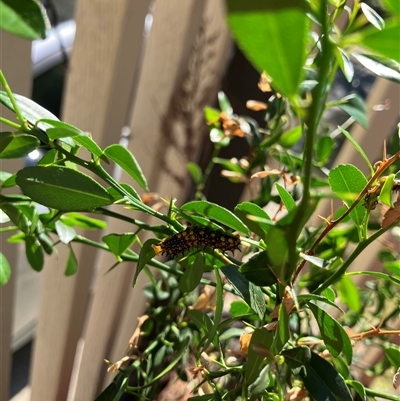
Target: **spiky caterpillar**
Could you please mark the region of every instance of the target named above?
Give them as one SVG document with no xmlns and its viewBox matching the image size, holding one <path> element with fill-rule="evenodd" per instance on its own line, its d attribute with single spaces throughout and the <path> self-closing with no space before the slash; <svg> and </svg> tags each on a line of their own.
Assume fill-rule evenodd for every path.
<svg viewBox="0 0 400 401">
<path fill-rule="evenodd" d="M 233 251 L 239 248 L 240 242 L 240 236 L 226 233 L 221 230 L 208 227 L 194 226 L 190 226 L 183 231 L 173 235 L 164 239 L 158 244 L 152 246 L 157 255 L 164 254 L 172 258 L 184 253 L 187 250 L 194 248 L 204 248 L 208 246 L 214 249 L 219 249 L 223 251 Z"/>
</svg>

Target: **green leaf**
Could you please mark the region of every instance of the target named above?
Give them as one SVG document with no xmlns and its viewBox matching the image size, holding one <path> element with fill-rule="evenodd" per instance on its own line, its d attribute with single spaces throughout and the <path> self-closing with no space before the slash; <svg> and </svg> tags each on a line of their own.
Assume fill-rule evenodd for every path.
<svg viewBox="0 0 400 401">
<path fill-rule="evenodd" d="M 400 354 L 400 348 L 397 346 L 393 346 L 384 344 L 383 346 L 386 358 L 387 358 L 392 367 L 396 370 L 399 368 Z"/>
<path fill-rule="evenodd" d="M 134 188 L 128 184 L 123 183 L 119 184 L 135 199 L 141 202 L 142 204 L 142 200 L 140 196 Z M 112 187 L 109 188 L 107 188 L 107 190 L 112 197 L 117 201 L 122 199 L 125 197 L 122 195 L 116 190 Z"/>
<path fill-rule="evenodd" d="M 117 234 L 112 233 L 107 235 L 102 238 L 102 240 L 108 247 L 113 254 L 118 258 L 122 254 L 132 245 L 136 238 L 135 233 L 131 233 Z"/>
<path fill-rule="evenodd" d="M 214 108 L 209 107 L 205 107 L 204 110 L 204 116 L 207 124 L 210 125 L 220 125 L 219 121 L 220 115 L 220 110 L 218 110 Z"/>
<path fill-rule="evenodd" d="M 132 286 L 135 287 L 137 280 L 138 277 L 140 273 L 150 260 L 154 257 L 155 257 L 155 252 L 152 246 L 153 245 L 157 244 L 161 241 L 153 238 L 146 241 L 145 242 L 142 247 L 139 256 L 136 269 L 133 280 Z"/>
<path fill-rule="evenodd" d="M 24 193 L 29 196 L 35 201 L 45 206 L 63 211 L 78 211 L 91 210 L 101 206 L 105 206 L 111 204 L 113 199 L 103 187 L 90 177 L 76 170 L 64 167 L 56 166 L 35 166 L 24 168 L 18 172 L 16 181 Z"/>
<path fill-rule="evenodd" d="M 349 309 L 355 312 L 359 312 L 361 307 L 359 290 L 352 280 L 347 276 L 342 276 L 339 282 L 338 281 L 335 285 L 338 291 L 339 298 L 344 304 L 348 306 Z"/>
<path fill-rule="evenodd" d="M 2 201 L 0 204 L 1 209 L 10 219 L 24 234 L 29 235 L 31 232 L 32 223 L 31 222 L 24 213 L 22 213 L 21 209 L 17 207 L 12 204 L 5 201 Z"/>
<path fill-rule="evenodd" d="M 386 21 L 386 26 L 382 30 L 378 30 L 374 27 L 372 27 L 365 29 L 359 33 L 355 34 L 358 43 L 366 47 L 376 53 L 394 60 L 400 62 L 399 40 L 400 34 L 400 26 L 398 18 L 393 18 Z"/>
<path fill-rule="evenodd" d="M 251 338 L 248 350 L 247 361 L 245 367 L 245 373 L 246 385 L 250 385 L 252 383 L 256 380 L 258 376 L 260 371 L 260 367 L 265 357 L 259 354 L 256 348 L 260 346 L 270 351 L 273 340 L 273 334 L 269 331 L 264 328 L 258 328 L 260 329 L 255 329 Z"/>
<path fill-rule="evenodd" d="M 43 119 L 58 120 L 58 118 L 47 110 L 30 99 L 23 96 L 17 94 L 13 94 L 17 105 L 20 110 L 23 117 L 33 125 L 35 125 L 38 120 Z M 15 112 L 12 104 L 6 92 L 0 90 L 0 103 L 1 103 L 12 111 Z M 47 124 L 42 124 L 45 129 L 52 127 Z"/>
<path fill-rule="evenodd" d="M 229 309 L 229 313 L 234 317 L 240 317 L 246 315 L 248 315 L 253 313 L 251 309 L 247 303 L 242 301 L 234 301 L 230 304 Z M 222 341 L 222 336 L 220 338 Z"/>
<path fill-rule="evenodd" d="M 229 282 L 232 286 L 236 294 L 242 298 L 257 314 L 261 318 L 259 319 L 264 319 L 265 309 L 265 302 L 263 293 L 260 287 L 256 286 L 252 283 L 247 280 L 243 275 L 239 273 L 238 267 L 234 265 L 226 265 L 220 268 L 224 274 Z"/>
<path fill-rule="evenodd" d="M 218 93 L 218 100 L 220 108 L 222 112 L 226 113 L 226 114 L 228 118 L 232 116 L 233 114 L 233 110 L 229 101 L 229 100 L 224 92 L 220 91 Z"/>
<path fill-rule="evenodd" d="M 107 228 L 107 223 L 102 220 L 93 218 L 77 213 L 72 212 L 72 213 L 63 214 L 60 219 L 65 224 L 72 227 L 76 226 L 82 228 L 86 230 L 94 229 L 95 230 L 101 230 Z"/>
<path fill-rule="evenodd" d="M 370 277 L 375 277 L 390 281 L 396 284 L 400 285 L 400 280 L 396 278 L 385 273 L 376 272 L 370 271 L 358 271 L 354 272 L 350 272 L 344 274 L 347 276 L 362 275 L 372 276 Z"/>
<path fill-rule="evenodd" d="M 353 80 L 354 74 L 354 68 L 352 63 L 347 53 L 342 49 L 338 47 L 335 48 L 336 59 L 343 74 L 347 81 L 350 82 Z"/>
<path fill-rule="evenodd" d="M 204 256 L 199 252 L 196 256 L 194 263 L 189 265 L 184 272 L 184 273 L 180 278 L 179 282 L 179 286 L 180 291 L 184 293 L 192 291 L 198 286 L 202 277 L 204 270 Z"/>
<path fill-rule="evenodd" d="M 369 55 L 364 54 L 352 53 L 352 56 L 358 60 L 362 65 L 378 76 L 379 76 L 392 81 L 396 83 L 400 83 L 400 64 L 392 60 L 381 57 Z"/>
<path fill-rule="evenodd" d="M 226 209 L 214 203 L 206 201 L 193 201 L 185 204 L 180 208 L 184 213 L 201 215 L 214 220 L 242 233 L 249 235 L 250 233 L 248 229 L 233 213 Z"/>
<path fill-rule="evenodd" d="M 366 110 L 364 102 L 360 96 L 356 94 L 351 94 L 341 99 L 339 106 L 342 110 L 351 116 L 356 121 L 365 129 L 369 128 L 368 127 L 368 122 Z"/>
<path fill-rule="evenodd" d="M 0 28 L 12 34 L 29 40 L 42 39 L 46 39 L 46 31 L 50 26 L 45 9 L 39 1 L 29 0 L 1 0 L 0 3 L 1 14 L 0 23 Z"/>
<path fill-rule="evenodd" d="M 212 330 L 213 332 L 213 327 L 214 325 L 212 321 L 208 315 L 198 310 L 192 309 L 194 310 L 188 310 L 188 314 L 190 321 L 194 323 L 199 330 L 203 336 L 207 337 Z"/>
<path fill-rule="evenodd" d="M 295 209 L 296 209 L 296 204 L 294 200 L 287 190 L 279 184 L 277 183 L 275 183 L 276 188 L 281 199 L 284 205 L 288 211 L 289 212 Z"/>
<path fill-rule="evenodd" d="M 44 261 L 43 252 L 39 242 L 35 237 L 31 236 L 26 236 L 25 241 L 25 247 L 26 255 L 27 259 L 31 266 L 35 271 L 41 271 L 43 267 Z"/>
<path fill-rule="evenodd" d="M 397 0 L 383 0 L 383 2 L 385 5 L 385 7 L 393 13 L 399 15 L 400 15 L 400 2 Z"/>
<path fill-rule="evenodd" d="M 285 359 L 285 363 L 287 364 L 294 374 L 298 375 L 303 368 L 304 371 L 306 365 L 308 365 L 311 359 L 311 352 L 308 346 L 300 346 L 294 348 L 288 349 L 281 352 L 281 354 Z"/>
<path fill-rule="evenodd" d="M 367 4 L 363 2 L 361 2 L 361 9 L 368 21 L 379 30 L 381 30 L 385 27 L 385 23 L 382 17 L 373 9 Z"/>
<path fill-rule="evenodd" d="M 310 363 L 305 366 L 305 370 L 300 370 L 299 375 L 301 377 L 306 388 L 315 401 L 351 401 L 353 400 L 346 384 L 343 378 L 334 368 L 331 364 L 312 351 Z"/>
<path fill-rule="evenodd" d="M 96 401 L 114 401 L 115 398 L 114 397 L 118 394 L 119 386 L 119 384 L 117 387 L 117 383 L 113 382 L 111 383 L 106 388 L 106 389 L 102 391 L 102 393 L 97 396 L 95 400 Z"/>
<path fill-rule="evenodd" d="M 147 182 L 140 167 L 132 153 L 124 147 L 118 144 L 108 146 L 104 151 L 104 154 L 116 163 L 141 186 L 144 190 L 149 191 L 147 186 Z"/>
<path fill-rule="evenodd" d="M 23 134 L 7 132 L 0 133 L 0 159 L 7 159 L 25 157 L 31 152 L 36 149 L 40 146 L 40 141 L 34 136 L 27 134 Z"/>
<path fill-rule="evenodd" d="M 391 272 L 392 273 L 396 276 L 400 277 L 400 260 L 395 260 L 393 261 L 384 261 L 383 264 L 384 268 Z"/>
<path fill-rule="evenodd" d="M 269 265 L 273 267 L 276 274 L 278 278 L 282 283 L 286 282 L 287 277 L 284 269 L 285 265 L 288 255 L 288 248 L 285 231 L 279 227 L 274 226 L 270 228 L 267 234 L 265 242 L 267 243 L 267 248 L 266 252 L 268 257 Z"/>
<path fill-rule="evenodd" d="M 11 275 L 11 269 L 8 261 L 4 254 L 1 251 L 0 254 L 0 285 L 4 285 L 8 282 Z"/>
<path fill-rule="evenodd" d="M 394 208 L 394 206 L 392 200 L 392 193 L 395 174 L 389 174 L 391 175 L 387 176 L 378 198 L 380 202 L 381 202 L 386 205 L 390 208 Z"/>
<path fill-rule="evenodd" d="M 270 374 L 270 365 L 266 365 L 259 373 L 259 375 L 257 379 L 249 386 L 249 394 L 252 398 L 251 399 L 256 395 L 266 394 L 265 393 L 266 388 L 268 387 L 270 383 L 272 378 Z"/>
<path fill-rule="evenodd" d="M 367 183 L 367 180 L 361 171 L 352 165 L 340 165 L 330 171 L 328 180 L 331 190 L 350 207 L 359 194 L 363 190 Z M 366 209 L 360 201 L 355 208 L 350 213 L 350 217 L 357 226 L 362 226 L 366 213 Z"/>
<path fill-rule="evenodd" d="M 297 299 L 300 305 L 304 303 L 306 303 L 311 300 L 311 301 L 322 302 L 327 304 L 337 309 L 342 313 L 344 313 L 344 310 L 336 303 L 334 301 L 336 297 L 333 290 L 329 288 L 333 293 L 333 297 L 332 299 L 328 299 L 328 298 L 322 295 L 310 294 L 301 294 L 297 296 Z"/>
<path fill-rule="evenodd" d="M 348 131 L 339 126 L 338 127 L 341 132 L 350 142 L 367 164 L 370 170 L 372 176 L 374 173 L 374 169 L 370 162 L 368 157 L 357 141 L 355 141 Z"/>
<path fill-rule="evenodd" d="M 93 141 L 91 137 L 81 135 L 83 136 L 76 136 L 73 138 L 75 142 L 82 146 L 90 152 L 96 156 L 101 158 L 108 163 L 108 159 L 104 156 L 103 152 L 96 142 Z"/>
<path fill-rule="evenodd" d="M 361 398 L 361 401 L 367 401 L 365 388 L 362 383 L 358 382 L 360 381 L 350 380 L 346 380 L 346 384 L 354 388 L 354 389 L 358 394 Z"/>
<path fill-rule="evenodd" d="M 325 165 L 329 159 L 331 155 L 335 145 L 334 141 L 331 137 L 327 136 L 326 136 L 318 138 L 316 144 L 315 151 L 318 162 L 321 166 Z"/>
<path fill-rule="evenodd" d="M 260 72 L 265 71 L 272 78 L 274 87 L 285 96 L 292 97 L 296 95 L 303 75 L 303 67 L 306 54 L 307 38 L 310 22 L 307 16 L 308 7 L 306 2 L 301 0 L 259 0 L 248 2 L 240 0 L 228 0 L 228 24 L 240 48 Z"/>
<path fill-rule="evenodd" d="M 260 252 L 256 252 L 248 261 L 241 265 L 239 270 L 243 275 L 246 279 L 253 283 L 257 286 L 271 286 L 277 283 L 278 279 L 277 274 L 271 267 L 269 263 L 268 258 L 266 251 L 262 251 Z"/>
<path fill-rule="evenodd" d="M 187 168 L 195 184 L 197 185 L 201 183 L 203 179 L 203 176 L 202 171 L 199 165 L 193 162 L 189 162 L 188 164 L 187 162 Z"/>
<path fill-rule="evenodd" d="M 74 275 L 77 271 L 78 267 L 78 263 L 75 255 L 72 249 L 73 248 L 69 248 L 69 254 L 65 271 L 65 276 L 70 276 Z"/>
<path fill-rule="evenodd" d="M 259 221 L 255 221 L 251 219 L 252 215 L 262 219 L 271 220 L 269 216 L 261 207 L 254 203 L 250 202 L 242 202 L 235 207 L 234 212 L 237 217 L 253 232 L 257 234 L 260 238 L 264 239 L 267 232 L 270 227 L 270 225 L 264 223 Z"/>
<path fill-rule="evenodd" d="M 321 335 L 327 348 L 332 355 L 336 357 L 342 352 L 345 357 L 348 364 L 351 364 L 352 358 L 352 346 L 348 335 L 339 322 L 338 322 L 326 312 L 318 306 L 310 302 L 308 304 L 316 319 L 320 329 Z"/>
<path fill-rule="evenodd" d="M 301 126 L 297 126 L 284 133 L 280 136 L 279 141 L 280 145 L 286 148 L 290 148 L 297 144 L 298 142 L 301 138 L 303 133 L 302 128 Z"/>
<path fill-rule="evenodd" d="M 283 303 L 281 303 L 279 307 L 279 314 L 277 328 L 276 327 L 273 343 L 271 349 L 274 355 L 276 355 L 280 353 L 286 344 L 289 340 L 290 336 L 289 325 L 289 316 Z"/>
<path fill-rule="evenodd" d="M 42 158 L 38 161 L 37 165 L 43 166 L 47 166 L 55 164 L 57 162 L 59 155 L 59 154 L 58 150 L 54 149 L 52 149 L 44 154 Z"/>
<path fill-rule="evenodd" d="M 61 242 L 65 244 L 69 244 L 76 236 L 77 235 L 75 230 L 71 227 L 65 224 L 60 220 L 55 221 L 55 227 L 58 235 Z"/>
</svg>

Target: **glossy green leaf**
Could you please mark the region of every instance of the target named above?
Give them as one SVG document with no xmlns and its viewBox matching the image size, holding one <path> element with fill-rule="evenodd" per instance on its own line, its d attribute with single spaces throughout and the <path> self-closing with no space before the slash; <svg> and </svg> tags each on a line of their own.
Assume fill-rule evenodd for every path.
<svg viewBox="0 0 400 401">
<path fill-rule="evenodd" d="M 220 108 L 222 112 L 226 113 L 227 116 L 230 117 L 233 115 L 233 110 L 228 98 L 227 97 L 225 93 L 221 91 L 219 91 L 218 94 L 218 100 Z"/>
<path fill-rule="evenodd" d="M 340 165 L 330 171 L 328 180 L 331 190 L 349 206 L 351 205 L 367 184 L 367 180 L 361 171 L 352 165 Z M 359 202 L 355 208 L 350 213 L 350 217 L 357 226 L 362 226 L 366 213 L 366 209 L 363 205 L 363 202 Z"/>
<path fill-rule="evenodd" d="M 353 51 L 352 56 L 355 58 L 365 67 L 378 76 L 392 81 L 396 83 L 400 83 L 400 64 L 393 60 L 375 56 L 355 53 Z"/>
<path fill-rule="evenodd" d="M 265 302 L 263 293 L 261 288 L 248 281 L 239 271 L 237 266 L 233 265 L 226 265 L 220 268 L 224 274 L 229 282 L 232 286 L 236 294 L 242 298 L 257 314 L 261 318 L 259 319 L 264 319 L 265 309 Z"/>
<path fill-rule="evenodd" d="M 286 148 L 290 148 L 297 144 L 298 142 L 301 138 L 303 133 L 302 128 L 301 126 L 297 126 L 282 134 L 279 140 L 280 145 Z"/>
<path fill-rule="evenodd" d="M 0 134 L 0 159 L 7 159 L 25 157 L 31 152 L 36 149 L 40 146 L 40 141 L 34 136 L 27 134 L 14 134 L 10 132 L 4 132 Z"/>
<path fill-rule="evenodd" d="M 352 346 L 348 335 L 345 331 L 340 323 L 318 306 L 310 302 L 308 305 L 313 313 L 320 329 L 321 335 L 328 350 L 334 356 L 338 356 L 342 352 L 345 357 L 348 364 L 351 364 L 352 358 Z"/>
<path fill-rule="evenodd" d="M 58 235 L 61 242 L 65 244 L 69 244 L 76 236 L 77 235 L 75 230 L 71 227 L 65 224 L 60 220 L 55 221 L 55 227 Z"/>
<path fill-rule="evenodd" d="M 257 350 L 257 346 L 261 346 L 266 349 L 270 351 L 272 345 L 273 339 L 273 334 L 269 331 L 264 328 L 255 329 L 251 338 L 248 350 L 247 361 L 245 367 L 245 374 L 246 384 L 249 385 L 254 382 L 257 378 L 259 374 L 261 365 L 264 359 L 264 356 L 260 355 Z"/>
<path fill-rule="evenodd" d="M 75 142 L 82 146 L 90 152 L 96 156 L 101 158 L 108 163 L 108 159 L 104 156 L 103 152 L 96 142 L 94 142 L 92 138 L 88 136 L 82 136 L 84 135 L 80 136 L 76 136 L 73 138 Z"/>
<path fill-rule="evenodd" d="M 135 287 L 137 280 L 138 277 L 140 273 L 150 260 L 154 257 L 155 257 L 155 252 L 152 246 L 153 245 L 157 244 L 161 241 L 153 238 L 146 241 L 145 242 L 142 247 L 139 254 L 139 258 L 133 280 L 132 286 Z"/>
<path fill-rule="evenodd" d="M 107 228 L 107 223 L 103 220 L 92 218 L 78 213 L 70 212 L 72 213 L 63 214 L 60 219 L 65 224 L 72 227 L 76 226 L 82 228 L 86 230 L 91 230 L 91 229 L 95 230 L 99 229 L 101 230 Z"/>
<path fill-rule="evenodd" d="M 389 10 L 394 14 L 400 15 L 400 2 L 397 0 L 382 0 L 388 10 Z"/>
<path fill-rule="evenodd" d="M 265 392 L 266 388 L 270 385 L 271 379 L 272 379 L 270 373 L 270 365 L 266 365 L 259 373 L 259 375 L 255 381 L 249 386 L 249 394 L 252 398 L 251 399 L 257 395 L 265 394 Z"/>
<path fill-rule="evenodd" d="M 357 271 L 355 272 L 349 272 L 344 274 L 347 276 L 364 275 L 379 278 L 381 279 L 390 281 L 398 285 L 400 285 L 400 279 L 397 279 L 397 278 L 385 273 L 370 271 Z"/>
<path fill-rule="evenodd" d="M 287 274 L 281 269 L 283 269 L 288 257 L 288 248 L 285 231 L 279 227 L 272 226 L 268 232 L 265 241 L 267 245 L 267 249 L 266 251 L 268 258 L 269 264 L 273 267 L 276 274 L 278 278 L 281 282 L 285 282 L 287 277 L 283 277 Z"/>
<path fill-rule="evenodd" d="M 369 167 L 372 176 L 374 173 L 374 169 L 370 162 L 368 157 L 357 141 L 355 141 L 348 131 L 339 126 L 338 128 L 341 132 L 351 143 Z"/>
<path fill-rule="evenodd" d="M 220 111 L 220 110 L 213 108 L 209 107 L 205 107 L 204 110 L 204 116 L 206 121 L 208 125 L 219 125 Z"/>
<path fill-rule="evenodd" d="M 32 0 L 1 0 L 0 3 L 1 14 L 0 23 L 0 28 L 12 34 L 29 40 L 42 39 L 46 38 L 46 31 L 50 26 L 46 12 L 43 6 L 40 2 Z"/>
<path fill-rule="evenodd" d="M 42 158 L 37 162 L 37 165 L 42 166 L 47 166 L 55 164 L 58 159 L 59 154 L 58 150 L 54 149 L 52 149 L 44 154 Z"/>
<path fill-rule="evenodd" d="M 358 394 L 361 398 L 361 401 L 367 401 L 365 388 L 362 383 L 358 382 L 360 381 L 350 380 L 346 380 L 346 384 L 354 389 Z"/>
<path fill-rule="evenodd" d="M 203 336 L 207 337 L 208 335 L 213 329 L 214 324 L 208 315 L 198 310 L 194 309 L 190 310 L 188 310 L 188 314 L 190 321 L 194 323 L 199 330 L 203 335 Z"/>
<path fill-rule="evenodd" d="M 137 192 L 131 185 L 123 183 L 119 184 L 135 199 L 141 202 L 142 202 L 142 200 L 140 196 Z M 117 201 L 122 199 L 125 197 L 122 195 L 116 190 L 112 187 L 109 188 L 107 188 L 107 190 L 112 197 Z"/>
<path fill-rule="evenodd" d="M 335 55 L 336 53 L 336 59 L 343 74 L 347 81 L 350 82 L 353 80 L 354 74 L 354 68 L 352 63 L 347 53 L 342 49 L 338 47 L 336 49 Z"/>
<path fill-rule="evenodd" d="M 183 274 L 180 278 L 179 283 L 179 289 L 184 293 L 192 291 L 198 286 L 202 277 L 204 270 L 204 258 L 202 254 L 198 253 L 195 258 L 195 262 L 187 267 Z"/>
<path fill-rule="evenodd" d="M 31 266 L 35 271 L 40 271 L 43 269 L 44 261 L 43 251 L 38 240 L 32 236 L 26 236 L 25 241 L 25 250 L 27 259 Z"/>
<path fill-rule="evenodd" d="M 35 125 L 38 120 L 43 119 L 58 120 L 58 118 L 47 110 L 30 99 L 20 95 L 13 94 L 17 105 L 20 110 L 23 117 L 33 125 Z M 0 90 L 0 103 L 1 103 L 12 111 L 14 112 L 13 106 L 6 92 Z M 47 124 L 43 124 L 44 128 L 50 128 L 51 126 Z"/>
<path fill-rule="evenodd" d="M 0 285 L 4 285 L 8 282 L 11 275 L 11 269 L 8 261 L 4 254 L 1 251 L 0 254 Z"/>
<path fill-rule="evenodd" d="M 391 174 L 387 176 L 378 198 L 381 203 L 388 206 L 390 208 L 394 208 L 394 206 L 392 200 L 392 193 L 395 174 Z"/>
<path fill-rule="evenodd" d="M 253 216 L 267 220 L 271 220 L 268 214 L 261 207 L 254 203 L 250 202 L 242 202 L 235 207 L 234 212 L 237 217 L 251 230 L 249 231 L 256 233 L 260 238 L 265 239 L 265 236 L 271 226 L 259 221 L 255 221 L 250 218 Z"/>
<path fill-rule="evenodd" d="M 360 96 L 356 94 L 351 94 L 341 99 L 341 104 L 339 104 L 339 107 L 348 114 L 364 128 L 367 129 L 368 127 L 368 123 L 367 114 L 364 102 Z"/>
<path fill-rule="evenodd" d="M 233 213 L 226 209 L 214 203 L 206 201 L 193 201 L 185 204 L 180 208 L 184 213 L 191 214 L 197 214 L 212 219 L 233 229 L 246 234 L 249 235 L 250 233 L 248 229 Z"/>
<path fill-rule="evenodd" d="M 398 346 L 394 346 L 385 344 L 383 347 L 384 349 L 385 356 L 393 368 L 396 370 L 399 368 L 400 358 L 400 349 Z"/>
<path fill-rule="evenodd" d="M 338 295 L 341 301 L 351 310 L 355 312 L 359 312 L 361 307 L 359 290 L 352 280 L 347 276 L 342 276 L 339 282 L 338 281 L 335 285 L 338 291 Z"/>
<path fill-rule="evenodd" d="M 316 144 L 315 151 L 316 157 L 319 163 L 319 165 L 325 165 L 329 159 L 333 151 L 335 145 L 334 141 L 331 137 L 327 136 L 326 136 L 318 138 Z"/>
<path fill-rule="evenodd" d="M 16 178 L 16 174 L 13 174 L 7 178 L 1 185 L 2 188 L 8 188 L 17 186 L 16 181 L 15 183 Z"/>
<path fill-rule="evenodd" d="M 247 303 L 246 302 L 238 301 L 233 301 L 229 306 L 229 313 L 234 317 L 240 317 L 246 315 L 252 314 L 253 313 L 251 309 Z M 222 335 L 220 339 L 222 340 Z"/>
<path fill-rule="evenodd" d="M 65 276 L 71 276 L 75 274 L 77 272 L 78 268 L 78 263 L 75 255 L 72 249 L 73 248 L 70 248 L 67 262 L 65 270 Z"/>
<path fill-rule="evenodd" d="M 311 359 L 311 351 L 309 347 L 305 346 L 299 346 L 294 348 L 290 348 L 281 352 L 281 355 L 285 357 L 285 362 L 293 372 L 294 374 L 298 375 L 301 370 L 305 370 L 305 365 L 308 365 Z"/>
<path fill-rule="evenodd" d="M 187 168 L 192 178 L 194 183 L 197 185 L 201 183 L 203 179 L 203 176 L 202 171 L 199 165 L 193 162 L 189 162 L 188 164 L 187 162 Z"/>
<path fill-rule="evenodd" d="M 239 270 L 243 275 L 246 279 L 253 283 L 257 286 L 270 286 L 278 282 L 277 274 L 272 268 L 269 263 L 268 258 L 266 251 L 262 251 L 260 252 L 256 252 L 248 261 L 241 265 Z"/>
<path fill-rule="evenodd" d="M 399 40 L 400 34 L 400 23 L 398 18 L 393 18 L 386 21 L 386 26 L 382 30 L 378 30 L 374 27 L 367 28 L 357 34 L 357 41 L 362 45 L 376 53 L 394 60 L 400 62 Z"/>
<path fill-rule="evenodd" d="M 107 235 L 102 238 L 102 241 L 107 245 L 110 250 L 117 258 L 121 255 L 133 244 L 136 239 L 136 234 L 132 233 L 116 234 L 112 233 Z"/>
<path fill-rule="evenodd" d="M 35 166 L 24 168 L 18 172 L 16 181 L 24 193 L 29 196 L 35 201 L 45 206 L 63 211 L 78 211 L 91 210 L 101 206 L 105 206 L 111 204 L 113 199 L 103 187 L 90 177 L 76 170 L 64 167 L 56 166 Z"/>
<path fill-rule="evenodd" d="M 306 14 L 308 10 L 307 3 L 301 0 L 259 0 L 248 2 L 240 0 L 228 0 L 228 24 L 240 48 L 260 72 L 265 71 L 272 78 L 274 87 L 285 96 L 292 97 L 296 95 L 303 75 L 303 67 L 306 55 L 307 37 L 310 25 L 310 21 Z"/>
<path fill-rule="evenodd" d="M 299 375 L 301 377 L 306 388 L 315 401 L 353 401 L 349 390 L 343 378 L 334 368 L 330 363 L 312 351 L 310 363 L 305 366 L 305 370 L 300 370 Z"/>
<path fill-rule="evenodd" d="M 309 301 L 313 301 L 325 303 L 332 307 L 336 308 L 337 309 L 342 313 L 344 313 L 344 310 L 336 303 L 334 301 L 336 297 L 337 296 L 333 295 L 333 299 L 329 299 L 323 295 L 309 294 L 301 294 L 297 296 L 297 299 L 300 305 Z M 333 293 L 334 295 L 334 291 L 329 288 Z"/>
<path fill-rule="evenodd" d="M 118 395 L 119 385 L 116 384 L 118 383 L 112 382 L 107 386 L 105 390 L 103 390 L 101 394 L 98 395 L 94 401 L 114 401 L 116 396 Z"/>
<path fill-rule="evenodd" d="M 361 9 L 363 13 L 369 22 L 379 30 L 381 30 L 385 27 L 385 23 L 382 17 L 373 9 L 367 4 L 365 2 L 361 2 Z"/>
<path fill-rule="evenodd" d="M 396 260 L 392 261 L 384 261 L 383 264 L 384 268 L 394 274 L 395 276 L 400 277 L 400 260 Z"/>
<path fill-rule="evenodd" d="M 284 205 L 289 212 L 295 209 L 296 208 L 296 204 L 293 198 L 292 197 L 284 187 L 277 183 L 275 183 L 275 186 L 282 201 Z"/>
<path fill-rule="evenodd" d="M 0 208 L 9 218 L 24 234 L 29 235 L 31 232 L 32 223 L 31 222 L 24 213 L 22 213 L 21 209 L 8 202 L 2 201 L 0 204 Z"/>
<path fill-rule="evenodd" d="M 278 323 L 274 335 L 274 339 L 272 344 L 271 349 L 274 355 L 276 355 L 280 353 L 286 344 L 289 340 L 290 336 L 289 325 L 289 316 L 283 303 L 281 303 L 279 307 L 279 312 Z"/>
<path fill-rule="evenodd" d="M 0 208 L 0 224 L 2 224 L 6 223 L 10 221 L 10 219 L 6 213 L 2 210 Z"/>
</svg>

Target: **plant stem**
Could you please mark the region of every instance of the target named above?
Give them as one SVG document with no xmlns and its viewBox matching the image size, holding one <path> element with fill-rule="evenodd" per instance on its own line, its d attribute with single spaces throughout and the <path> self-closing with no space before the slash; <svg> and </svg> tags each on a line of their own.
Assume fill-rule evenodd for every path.
<svg viewBox="0 0 400 401">
<path fill-rule="evenodd" d="M 398 222 L 393 222 L 393 224 L 379 230 L 372 235 L 367 239 L 360 243 L 358 245 L 346 261 L 342 265 L 338 270 L 337 270 L 323 283 L 319 287 L 313 291 L 313 294 L 319 294 L 325 289 L 335 282 L 340 279 L 340 278 L 346 271 L 351 264 L 364 249 L 378 238 L 385 232 L 394 226 Z"/>
<path fill-rule="evenodd" d="M 22 125 L 26 124 L 25 123 L 25 120 L 21 113 L 20 109 L 19 108 L 16 103 L 15 99 L 6 79 L 1 69 L 0 71 L 0 83 L 1 83 L 9 98 L 13 106 L 15 114 Z"/>
<path fill-rule="evenodd" d="M 1 122 L 11 127 L 16 129 L 20 129 L 21 127 L 21 125 L 13 122 L 3 117 L 0 117 L 0 122 Z"/>
<path fill-rule="evenodd" d="M 399 400 L 399 396 L 398 395 L 394 395 L 382 392 L 377 390 L 371 389 L 364 387 L 366 395 L 374 397 L 379 397 L 388 400 L 393 401 L 397 401 Z"/>
</svg>

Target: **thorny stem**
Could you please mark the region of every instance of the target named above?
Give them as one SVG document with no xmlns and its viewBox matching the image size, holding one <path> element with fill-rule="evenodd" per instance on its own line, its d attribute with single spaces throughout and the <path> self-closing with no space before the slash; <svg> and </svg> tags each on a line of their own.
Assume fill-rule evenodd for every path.
<svg viewBox="0 0 400 401">
<path fill-rule="evenodd" d="M 330 231 L 344 219 L 350 214 L 350 213 L 365 196 L 370 188 L 381 174 L 392 164 L 398 159 L 400 158 L 400 151 L 394 155 L 381 163 L 375 173 L 367 183 L 364 188 L 350 207 L 346 210 L 344 214 L 337 219 L 329 222 L 318 238 L 310 249 L 305 253 L 308 255 L 313 255 L 317 246 Z M 294 274 L 292 281 L 292 286 L 293 286 L 298 276 L 306 263 L 306 259 L 303 259 L 297 268 Z M 373 235 L 373 236 L 359 244 L 356 250 L 363 244 L 366 243 L 365 248 L 370 242 L 370 238 L 378 238 Z M 386 231 L 388 227 L 384 229 L 379 231 L 374 234 L 380 233 L 378 236 L 382 234 Z"/>
</svg>

